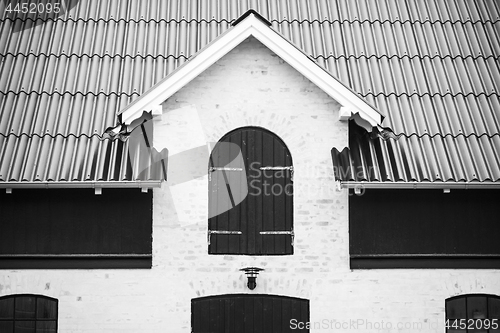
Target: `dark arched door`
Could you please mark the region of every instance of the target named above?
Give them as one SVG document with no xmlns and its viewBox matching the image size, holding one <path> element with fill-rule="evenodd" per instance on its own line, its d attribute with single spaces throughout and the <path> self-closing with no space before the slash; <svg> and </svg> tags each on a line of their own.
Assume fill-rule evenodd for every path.
<svg viewBox="0 0 500 333">
<path fill-rule="evenodd" d="M 209 254 L 277 255 L 293 254 L 293 168 L 291 154 L 284 142 L 275 134 L 265 129 L 257 127 L 243 127 L 228 133 L 218 142 L 211 153 L 209 165 Z"/>
<path fill-rule="evenodd" d="M 272 333 L 295 332 L 310 332 L 305 328 L 309 321 L 309 300 L 284 296 L 252 294 L 230 294 L 197 298 L 192 300 L 192 333 Z"/>
</svg>

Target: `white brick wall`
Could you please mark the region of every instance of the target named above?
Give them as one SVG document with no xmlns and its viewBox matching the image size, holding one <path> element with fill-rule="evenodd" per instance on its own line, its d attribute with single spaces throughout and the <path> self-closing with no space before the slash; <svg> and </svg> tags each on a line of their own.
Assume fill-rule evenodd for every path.
<svg viewBox="0 0 500 333">
<path fill-rule="evenodd" d="M 266 269 L 257 279 L 257 288 L 251 292 L 285 295 L 311 299 L 311 321 L 319 322 L 323 329 L 313 329 L 312 332 L 374 332 L 384 322 L 385 327 L 390 323 L 394 328 L 378 332 L 443 332 L 444 299 L 458 294 L 475 292 L 500 294 L 500 272 L 491 270 L 382 270 L 350 271 L 348 264 L 348 195 L 346 191 L 336 192 L 331 164 L 330 149 L 335 146 L 340 149 L 347 145 L 347 125 L 337 120 L 339 105 L 310 82 L 255 40 L 246 41 L 165 102 L 163 117 L 155 122 L 155 146 L 166 145 L 173 153 L 198 146 L 201 140 L 216 141 L 233 129 L 245 126 L 260 126 L 272 131 L 284 140 L 292 154 L 295 170 L 294 181 L 295 193 L 294 202 L 295 254 L 291 256 L 208 256 L 207 251 L 207 177 L 172 187 L 167 183 L 154 191 L 153 266 L 152 270 L 70 270 L 0 271 L 0 295 L 19 293 L 32 293 L 48 295 L 59 299 L 59 332 L 190 332 L 190 300 L 195 297 L 232 293 L 247 293 L 246 279 L 239 269 L 248 266 L 258 266 Z M 396 328 L 398 321 L 405 325 L 422 325 L 422 330 Z M 351 321 L 363 320 L 356 330 Z"/>
</svg>

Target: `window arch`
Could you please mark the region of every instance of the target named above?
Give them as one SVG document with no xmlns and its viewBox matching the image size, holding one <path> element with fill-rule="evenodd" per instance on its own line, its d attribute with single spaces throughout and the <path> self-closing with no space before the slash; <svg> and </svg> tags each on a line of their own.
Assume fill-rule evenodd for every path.
<svg viewBox="0 0 500 333">
<path fill-rule="evenodd" d="M 18 294 L 0 297 L 0 332 L 10 333 L 25 332 L 42 332 L 46 333 L 57 332 L 58 300 L 47 296 L 26 294 Z"/>
<path fill-rule="evenodd" d="M 265 129 L 257 127 L 246 127 L 236 129 L 223 136 L 215 146 L 210 156 L 209 167 L 209 228 L 208 232 L 209 254 L 283 255 L 293 253 L 293 172 L 292 157 L 285 143 L 275 134 Z"/>
<path fill-rule="evenodd" d="M 447 332 L 499 332 L 500 330 L 500 296 L 484 294 L 467 294 L 453 297 L 446 299 L 445 304 L 446 319 L 445 326 Z"/>
</svg>

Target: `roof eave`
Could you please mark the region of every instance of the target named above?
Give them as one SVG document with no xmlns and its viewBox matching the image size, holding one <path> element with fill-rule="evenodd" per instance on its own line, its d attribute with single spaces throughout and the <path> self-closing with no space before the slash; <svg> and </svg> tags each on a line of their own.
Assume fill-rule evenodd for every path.
<svg viewBox="0 0 500 333">
<path fill-rule="evenodd" d="M 161 187 L 162 181 L 158 180 L 149 180 L 147 181 L 56 181 L 34 182 L 0 182 L 0 188 L 7 189 L 40 189 L 63 188 L 143 188 L 141 189 L 150 188 L 157 188 Z"/>
<path fill-rule="evenodd" d="M 381 182 L 369 182 L 363 181 L 359 182 L 353 181 L 337 181 L 339 188 L 360 189 L 358 190 L 366 189 L 440 189 L 444 190 L 461 189 L 500 189 L 500 182 L 488 181 L 453 182 Z"/>
</svg>

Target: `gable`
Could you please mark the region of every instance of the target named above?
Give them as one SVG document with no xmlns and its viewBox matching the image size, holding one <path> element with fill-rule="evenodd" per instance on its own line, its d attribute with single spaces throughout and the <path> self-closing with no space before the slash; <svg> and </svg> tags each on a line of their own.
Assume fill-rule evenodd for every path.
<svg viewBox="0 0 500 333">
<path fill-rule="evenodd" d="M 136 100 L 119 112 L 123 123 L 128 124 L 139 116 L 145 111 L 154 110 L 164 100 L 168 98 L 212 65 L 244 40 L 251 36 L 258 40 L 342 105 L 340 119 L 345 120 L 349 119 L 352 115 L 357 114 L 373 128 L 381 125 L 383 118 L 382 114 L 326 71 L 317 65 L 314 61 L 271 28 L 269 23 L 253 10 L 246 13 L 235 22 L 231 28 L 195 55 L 187 62 L 170 75 L 158 83 Z"/>
<path fill-rule="evenodd" d="M 199 109 L 197 116 L 201 117 L 203 127 L 210 126 L 209 122 L 203 120 L 219 114 L 220 110 L 241 118 L 243 113 L 253 112 L 258 107 L 262 121 L 270 121 L 272 117 L 277 117 L 281 121 L 292 121 L 286 117 L 292 115 L 286 110 L 295 109 L 294 105 L 301 105 L 304 116 L 314 116 L 328 111 L 333 117 L 338 118 L 341 107 L 340 103 L 327 94 L 315 84 L 254 37 L 250 36 L 207 69 L 172 95 L 161 102 L 161 110 L 167 118 L 170 111 L 193 104 Z M 211 138 L 216 141 L 221 137 Z M 319 100 L 314 106 L 309 106 Z M 256 119 L 259 126 L 261 121 Z"/>
<path fill-rule="evenodd" d="M 169 166 L 169 174 L 173 171 L 170 166 L 175 154 L 211 142 L 216 142 L 229 131 L 235 128 L 249 126 L 258 126 L 272 131 L 295 147 L 300 147 L 306 142 L 316 142 L 308 147 L 310 152 L 317 151 L 320 146 L 324 155 L 333 145 L 345 147 L 347 142 L 347 126 L 337 121 L 341 105 L 254 37 L 249 37 L 165 101 L 161 105 L 162 114 L 154 119 L 155 128 L 154 145 L 157 149 L 168 148 L 170 153 Z M 324 146 L 317 143 L 320 138 L 325 142 Z"/>
</svg>

